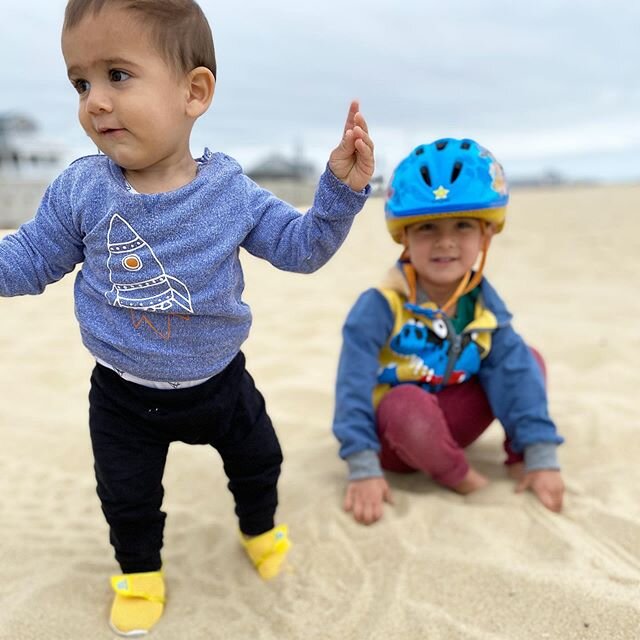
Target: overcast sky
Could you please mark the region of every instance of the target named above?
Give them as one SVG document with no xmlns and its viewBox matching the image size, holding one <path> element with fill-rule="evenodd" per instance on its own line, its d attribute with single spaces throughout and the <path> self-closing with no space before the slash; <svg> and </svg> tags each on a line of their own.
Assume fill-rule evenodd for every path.
<svg viewBox="0 0 640 640">
<path fill-rule="evenodd" d="M 218 82 L 213 107 L 196 126 L 192 147 L 198 155 L 204 145 L 232 154 L 247 168 L 270 149 L 292 154 L 298 146 L 317 164 L 323 163 L 339 137 L 350 99 L 358 97 L 376 143 L 379 171 L 387 177 L 397 162 L 416 145 L 443 136 L 471 137 L 493 150 L 512 177 L 555 169 L 573 177 L 640 178 L 640 4 L 629 0 L 537 0 L 533 3 L 514 0 L 439 0 L 323 0 L 317 3 L 300 0 L 201 0 L 213 30 L 218 62 Z M 77 97 L 67 80 L 59 45 L 61 20 L 66 0 L 0 0 L 0 111 L 23 111 L 37 119 L 46 135 L 66 142 L 71 148 L 91 150 L 75 119 Z"/>
</svg>

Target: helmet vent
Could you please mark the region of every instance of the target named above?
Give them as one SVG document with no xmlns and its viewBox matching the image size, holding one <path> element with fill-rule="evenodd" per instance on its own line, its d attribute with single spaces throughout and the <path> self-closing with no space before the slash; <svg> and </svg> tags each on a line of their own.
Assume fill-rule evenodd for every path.
<svg viewBox="0 0 640 640">
<path fill-rule="evenodd" d="M 420 172 L 425 183 L 430 187 L 432 187 L 431 177 L 429 171 L 428 166 L 424 165 L 420 167 Z"/>
<path fill-rule="evenodd" d="M 445 149 L 447 145 L 448 141 L 444 140 L 443 141 L 439 141 L 435 143 L 436 149 L 439 151 L 441 151 Z"/>
<path fill-rule="evenodd" d="M 423 154 L 424 152 L 424 147 L 418 147 L 415 152 L 415 155 L 418 156 Z"/>
<path fill-rule="evenodd" d="M 455 182 L 459 176 L 463 166 L 461 162 L 457 161 L 456 161 L 452 169 L 451 178 L 451 183 Z"/>
<path fill-rule="evenodd" d="M 461 142 L 461 149 L 466 150 L 470 149 L 471 145 L 469 141 L 465 140 Z"/>
</svg>

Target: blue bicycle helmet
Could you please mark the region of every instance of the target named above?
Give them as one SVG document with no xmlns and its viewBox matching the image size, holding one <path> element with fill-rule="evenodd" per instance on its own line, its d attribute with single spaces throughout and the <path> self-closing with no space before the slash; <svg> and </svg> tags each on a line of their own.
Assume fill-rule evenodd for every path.
<svg viewBox="0 0 640 640">
<path fill-rule="evenodd" d="M 471 139 L 443 138 L 434 142 L 416 147 L 397 167 L 391 179 L 385 206 L 387 226 L 394 240 L 401 243 L 404 228 L 426 218 L 433 219 L 451 217 L 469 217 L 483 220 L 494 224 L 496 232 L 500 232 L 504 226 L 506 209 L 509 197 L 507 184 L 502 167 L 490 152 Z"/>
</svg>

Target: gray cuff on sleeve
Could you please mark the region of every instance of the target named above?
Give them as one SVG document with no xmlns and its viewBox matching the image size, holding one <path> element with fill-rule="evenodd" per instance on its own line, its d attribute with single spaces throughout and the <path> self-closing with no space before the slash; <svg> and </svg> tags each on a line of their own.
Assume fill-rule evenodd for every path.
<svg viewBox="0 0 640 640">
<path fill-rule="evenodd" d="M 544 442 L 531 445 L 525 448 L 524 452 L 525 466 L 526 471 L 530 471 L 548 469 L 559 470 L 560 467 L 557 456 L 557 445 L 553 443 Z"/>
<path fill-rule="evenodd" d="M 325 172 L 321 175 L 315 197 L 314 204 L 318 210 L 323 212 L 323 218 L 351 218 L 362 209 L 371 192 L 371 188 L 368 184 L 362 191 L 356 192 L 334 175 L 327 165 Z"/>
<path fill-rule="evenodd" d="M 369 449 L 360 451 L 345 458 L 349 468 L 349 481 L 357 480 L 372 477 L 382 477 L 383 475 L 378 456 L 375 451 Z"/>
</svg>

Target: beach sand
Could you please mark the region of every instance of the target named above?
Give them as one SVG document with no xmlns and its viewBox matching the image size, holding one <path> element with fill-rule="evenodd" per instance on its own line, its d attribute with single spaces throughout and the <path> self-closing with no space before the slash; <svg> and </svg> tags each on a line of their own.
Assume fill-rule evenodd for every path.
<svg viewBox="0 0 640 640">
<path fill-rule="evenodd" d="M 207 447 L 172 446 L 165 476 L 167 523 L 163 557 L 170 598 L 163 618 L 150 637 L 159 640 L 300 640 L 402 640 L 640 639 L 640 452 L 637 367 L 640 356 L 638 260 L 640 253 L 640 186 L 612 186 L 514 192 L 505 233 L 494 240 L 486 273 L 514 311 L 516 327 L 547 361 L 551 412 L 566 440 L 559 453 L 567 489 L 565 511 L 559 516 L 546 511 L 531 494 L 517 495 L 503 468 L 502 429 L 496 422 L 468 452 L 473 464 L 492 479 L 488 488 L 465 498 L 446 491 L 422 475 L 389 475 L 396 502 L 374 527 L 359 526 L 341 508 L 346 473 L 331 432 L 334 381 L 342 320 L 359 292 L 377 282 L 399 253 L 384 229 L 382 200 L 370 200 L 342 249 L 327 266 L 312 276 L 291 275 L 245 255 L 246 297 L 256 317 L 245 351 L 249 367 L 264 395 L 285 452 L 277 520 L 288 523 L 293 543 L 289 570 L 270 583 L 261 582 L 238 543 L 233 504 L 218 455 Z M 107 577 L 117 569 L 96 494 L 87 424 L 87 396 L 91 359 L 82 347 L 73 314 L 71 276 L 36 297 L 1 300 L 0 443 L 0 640 L 100 640 L 114 637 L 107 625 L 111 595 Z"/>
</svg>

